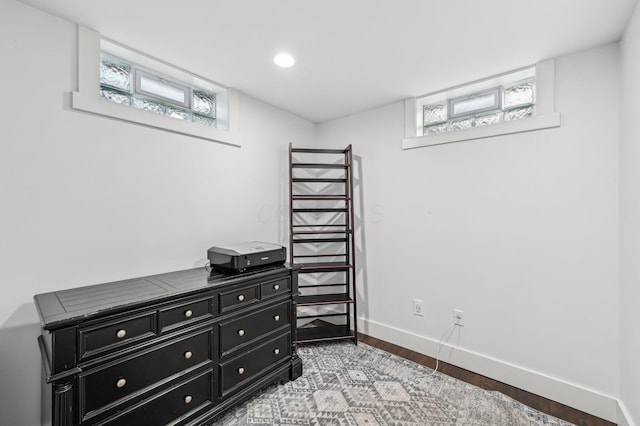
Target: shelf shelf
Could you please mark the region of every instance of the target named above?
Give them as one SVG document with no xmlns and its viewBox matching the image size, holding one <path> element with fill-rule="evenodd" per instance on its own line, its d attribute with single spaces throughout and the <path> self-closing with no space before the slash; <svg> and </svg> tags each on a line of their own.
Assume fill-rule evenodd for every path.
<svg viewBox="0 0 640 426">
<path fill-rule="evenodd" d="M 342 178 L 292 178 L 292 182 L 295 183 L 346 183 L 348 179 Z"/>
<path fill-rule="evenodd" d="M 298 306 L 309 306 L 320 305 L 337 304 L 354 303 L 353 299 L 350 298 L 348 294 L 342 293 L 336 294 L 325 294 L 321 295 L 299 296 L 298 301 Z"/>
<path fill-rule="evenodd" d="M 300 255 L 294 255 L 293 258 L 310 258 L 329 257 L 343 257 L 348 255 L 344 253 L 341 254 L 320 254 Z M 306 263 L 304 262 L 299 262 L 302 263 Z"/>
<path fill-rule="evenodd" d="M 349 327 L 345 325 L 327 325 L 329 326 L 306 327 L 298 328 L 297 333 L 297 343 L 308 343 L 321 341 L 351 339 L 355 341 L 356 337 L 353 331 L 349 329 Z"/>
<path fill-rule="evenodd" d="M 343 154 L 347 153 L 348 150 L 344 149 L 345 150 L 337 149 L 326 149 L 306 148 L 292 148 L 291 152 L 298 153 L 307 153 L 330 154 Z"/>
<path fill-rule="evenodd" d="M 309 201 L 318 200 L 327 200 L 344 201 L 348 201 L 352 199 L 348 196 L 342 195 L 293 195 L 291 199 L 301 201 L 311 200 Z"/>
<path fill-rule="evenodd" d="M 345 313 L 328 313 L 330 314 L 326 314 L 304 315 L 298 315 L 297 318 L 300 319 L 314 319 L 314 322 L 323 322 L 327 322 L 319 319 L 321 318 L 338 317 L 342 317 L 346 315 Z"/>
<path fill-rule="evenodd" d="M 307 284 L 299 285 L 299 289 L 311 288 L 332 287 L 343 287 L 348 285 L 345 283 L 328 283 L 326 284 Z"/>
<path fill-rule="evenodd" d="M 346 224 L 300 224 L 296 225 L 293 225 L 292 228 L 323 228 L 336 227 L 343 228 L 347 226 Z"/>
<path fill-rule="evenodd" d="M 345 213 L 349 211 L 347 208 L 294 208 L 291 210 L 295 213 Z"/>
<path fill-rule="evenodd" d="M 292 235 L 312 235 L 331 234 L 349 234 L 353 231 L 349 230 L 319 230 L 315 231 L 293 231 Z"/>
<path fill-rule="evenodd" d="M 308 263 L 299 263 L 301 266 L 300 272 L 303 273 L 326 272 L 341 271 L 345 271 L 351 269 L 353 265 L 343 262 L 326 262 Z"/>
<path fill-rule="evenodd" d="M 302 238 L 298 239 L 294 239 L 293 242 L 294 244 L 299 243 L 307 244 L 312 243 L 327 243 L 342 242 L 346 242 L 349 240 L 346 238 Z"/>
<path fill-rule="evenodd" d="M 290 165 L 294 168 L 299 168 L 320 169 L 347 169 L 349 166 L 349 164 L 341 163 L 293 163 Z"/>
</svg>

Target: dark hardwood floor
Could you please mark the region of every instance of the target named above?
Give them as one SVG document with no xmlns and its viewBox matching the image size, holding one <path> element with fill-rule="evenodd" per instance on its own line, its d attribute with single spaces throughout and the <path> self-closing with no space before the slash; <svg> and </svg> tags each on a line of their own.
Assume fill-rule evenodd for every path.
<svg viewBox="0 0 640 426">
<path fill-rule="evenodd" d="M 487 390 L 500 392 L 528 406 L 563 420 L 582 426 L 614 426 L 616 424 L 583 412 L 559 403 L 475 373 L 445 362 L 439 361 L 438 371 L 450 376 Z M 419 353 L 360 333 L 358 334 L 359 341 L 433 369 L 436 362 L 434 358 Z"/>
</svg>

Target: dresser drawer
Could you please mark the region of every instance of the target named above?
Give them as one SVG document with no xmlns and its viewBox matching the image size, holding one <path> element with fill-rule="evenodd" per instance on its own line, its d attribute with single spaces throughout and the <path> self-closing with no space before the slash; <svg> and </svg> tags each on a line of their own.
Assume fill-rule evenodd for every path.
<svg viewBox="0 0 640 426">
<path fill-rule="evenodd" d="M 116 401 L 125 399 L 134 393 L 152 386 L 157 382 L 179 372 L 211 360 L 212 331 L 208 329 L 196 334 L 187 335 L 179 340 L 167 342 L 158 346 L 151 351 L 147 351 L 117 362 L 110 363 L 80 375 L 79 381 L 80 403 L 80 418 L 85 420 L 103 411 L 107 405 Z"/>
<path fill-rule="evenodd" d="M 219 296 L 219 301 L 220 313 L 224 313 L 240 307 L 247 306 L 258 301 L 259 299 L 259 283 L 251 286 L 220 293 Z"/>
<path fill-rule="evenodd" d="M 90 327 L 79 328 L 80 359 L 120 346 L 124 346 L 157 334 L 156 325 L 156 312 L 154 311 L 135 316 L 131 316 L 94 326 Z"/>
<path fill-rule="evenodd" d="M 175 305 L 159 310 L 160 333 L 188 324 L 213 317 L 212 302 L 212 298 L 197 300 L 193 300 L 177 305 Z"/>
<path fill-rule="evenodd" d="M 234 392 L 244 384 L 253 380 L 262 372 L 276 366 L 279 362 L 289 357 L 291 348 L 291 334 L 289 333 L 271 340 L 226 362 L 219 364 L 220 374 L 219 389 L 221 398 L 223 398 Z"/>
<path fill-rule="evenodd" d="M 173 420 L 187 414 L 211 407 L 213 403 L 212 388 L 210 384 L 213 380 L 212 371 L 209 371 L 155 396 L 146 402 L 121 416 L 111 420 L 107 425 L 112 426 L 157 425 L 173 424 Z"/>
<path fill-rule="evenodd" d="M 240 347 L 282 327 L 290 325 L 291 301 L 286 301 L 279 304 L 258 310 L 252 313 L 243 315 L 219 324 L 219 338 L 220 356 L 224 356 Z"/>
<path fill-rule="evenodd" d="M 262 283 L 261 284 L 261 294 L 262 298 L 264 298 L 288 292 L 290 288 L 290 277 L 285 277 L 287 278 L 283 278 Z"/>
</svg>

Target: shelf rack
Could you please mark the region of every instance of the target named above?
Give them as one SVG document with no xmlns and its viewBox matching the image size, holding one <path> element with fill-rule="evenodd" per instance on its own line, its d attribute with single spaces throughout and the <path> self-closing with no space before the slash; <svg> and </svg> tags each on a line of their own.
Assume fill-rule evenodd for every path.
<svg viewBox="0 0 640 426">
<path fill-rule="evenodd" d="M 344 149 L 329 149 L 295 148 L 289 144 L 290 244 L 291 263 L 299 266 L 299 287 L 300 295 L 297 306 L 297 343 L 304 343 L 335 340 L 351 340 L 357 344 L 355 246 L 354 223 L 352 145 Z"/>
</svg>

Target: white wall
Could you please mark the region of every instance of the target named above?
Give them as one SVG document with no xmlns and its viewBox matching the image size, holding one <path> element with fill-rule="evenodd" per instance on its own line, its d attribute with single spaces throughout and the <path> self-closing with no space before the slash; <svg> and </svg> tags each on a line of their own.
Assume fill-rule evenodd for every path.
<svg viewBox="0 0 640 426">
<path fill-rule="evenodd" d="M 435 344 L 452 321 L 454 307 L 464 310 L 465 324 L 449 341 L 463 349 L 445 354 L 448 360 L 473 370 L 566 403 L 604 417 L 615 418 L 615 400 L 597 395 L 618 395 L 619 326 L 618 321 L 618 132 L 619 68 L 618 47 L 614 44 L 560 58 L 556 62 L 556 110 L 562 113 L 561 128 L 402 151 L 400 147 L 404 120 L 402 102 L 318 125 L 318 145 L 340 147 L 350 143 L 361 160 L 361 206 L 363 249 L 359 311 L 370 334 L 435 354 Z M 425 317 L 412 316 L 412 298 L 424 299 Z M 583 395 L 566 395 L 559 383 L 566 383 L 568 389 L 588 389 Z"/>
<path fill-rule="evenodd" d="M 2 291 L 0 302 L 0 398 L 1 423 L 14 426 L 40 424 L 40 364 L 36 338 L 40 326 L 31 297 L 37 293 L 205 265 L 207 248 L 212 245 L 253 239 L 287 244 L 286 209 L 287 150 L 289 141 L 305 147 L 315 142 L 315 125 L 246 96 L 240 98 L 242 148 L 231 147 L 69 109 L 70 92 L 76 89 L 76 25 L 10 0 L 0 2 L 0 48 L 3 86 L 0 107 L 0 250 L 0 284 Z"/>
<path fill-rule="evenodd" d="M 640 425 L 640 366 L 638 362 L 640 358 L 640 227 L 638 219 L 640 215 L 640 134 L 640 107 L 637 102 L 640 95 L 640 8 L 637 7 L 629 23 L 621 43 L 621 87 L 625 88 L 621 91 L 620 188 L 620 318 L 621 340 L 621 398 L 634 422 Z"/>
</svg>

